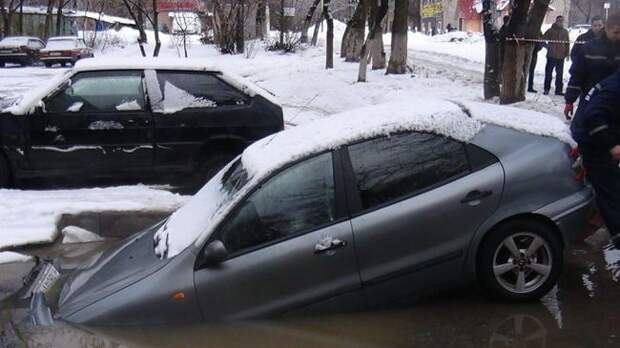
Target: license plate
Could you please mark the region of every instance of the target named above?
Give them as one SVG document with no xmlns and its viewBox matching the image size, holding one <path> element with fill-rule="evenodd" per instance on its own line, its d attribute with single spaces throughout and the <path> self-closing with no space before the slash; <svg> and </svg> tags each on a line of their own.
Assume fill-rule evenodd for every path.
<svg viewBox="0 0 620 348">
<path fill-rule="evenodd" d="M 50 288 L 54 285 L 60 276 L 59 272 L 55 268 L 51 263 L 46 262 L 39 268 L 38 273 L 30 286 L 27 291 L 24 295 L 24 298 L 30 297 L 30 295 L 40 292 L 44 294 L 48 292 Z"/>
<path fill-rule="evenodd" d="M 59 52 L 52 52 L 48 55 L 53 56 L 60 56 L 63 55 Z"/>
</svg>

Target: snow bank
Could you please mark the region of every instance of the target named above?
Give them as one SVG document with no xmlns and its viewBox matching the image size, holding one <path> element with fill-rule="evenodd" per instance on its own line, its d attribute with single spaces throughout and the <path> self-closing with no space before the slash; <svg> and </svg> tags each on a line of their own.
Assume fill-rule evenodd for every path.
<svg viewBox="0 0 620 348">
<path fill-rule="evenodd" d="M 556 117 L 533 111 L 507 106 L 466 101 L 462 103 L 470 112 L 473 117 L 482 122 L 533 134 L 538 135 L 552 137 L 571 145 L 576 144 L 573 140 L 568 126 L 561 120 Z"/>
<path fill-rule="evenodd" d="M 0 249 L 30 244 L 35 244 L 52 242 L 58 237 L 57 224 L 62 214 L 76 214 L 84 212 L 123 211 L 127 212 L 150 211 L 174 211 L 187 201 L 187 197 L 138 185 L 134 186 L 71 190 L 30 191 L 14 190 L 0 190 Z"/>
<path fill-rule="evenodd" d="M 27 262 L 33 259 L 30 255 L 25 255 L 13 252 L 0 252 L 0 264 L 14 263 L 23 262 Z"/>
<path fill-rule="evenodd" d="M 477 43 L 483 41 L 484 37 L 479 33 L 471 33 L 459 31 L 451 32 L 430 37 L 429 42 L 452 42 L 473 43 Z"/>
</svg>

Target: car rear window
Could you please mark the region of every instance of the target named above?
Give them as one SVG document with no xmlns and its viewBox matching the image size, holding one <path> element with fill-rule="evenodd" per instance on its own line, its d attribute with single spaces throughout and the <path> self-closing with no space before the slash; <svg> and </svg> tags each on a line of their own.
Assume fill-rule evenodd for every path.
<svg viewBox="0 0 620 348">
<path fill-rule="evenodd" d="M 10 38 L 6 38 L 1 41 L 0 40 L 0 45 L 22 46 L 26 46 L 28 43 L 28 38 L 14 37 L 8 37 Z"/>
<path fill-rule="evenodd" d="M 436 185 L 467 173 L 470 169 L 464 144 L 448 138 L 432 134 L 412 132 L 399 134 L 379 138 L 349 146 L 349 152 L 361 199 L 363 209 L 370 209 L 418 193 Z"/>
<path fill-rule="evenodd" d="M 168 113 L 180 111 L 185 109 L 200 108 L 213 108 L 225 106 L 238 106 L 245 105 L 248 100 L 247 96 L 221 80 L 211 73 L 187 71 L 157 71 L 159 85 L 163 98 L 163 109 Z"/>
<path fill-rule="evenodd" d="M 72 49 L 76 47 L 76 42 L 75 40 L 67 39 L 62 39 L 60 40 L 51 40 L 47 42 L 46 49 L 55 50 L 67 50 Z"/>
</svg>

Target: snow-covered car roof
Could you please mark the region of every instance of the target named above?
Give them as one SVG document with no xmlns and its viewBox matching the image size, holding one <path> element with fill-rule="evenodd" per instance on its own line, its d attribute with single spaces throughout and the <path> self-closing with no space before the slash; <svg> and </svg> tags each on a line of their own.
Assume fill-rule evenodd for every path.
<svg viewBox="0 0 620 348">
<path fill-rule="evenodd" d="M 47 41 L 55 41 L 72 40 L 77 40 L 82 39 L 76 36 L 58 36 L 56 37 L 50 37 Z"/>
<path fill-rule="evenodd" d="M 25 45 L 27 44 L 29 40 L 40 40 L 40 39 L 36 37 L 20 36 L 13 36 L 11 37 L 7 37 L 3 39 L 0 41 L 0 45 L 7 45 L 5 44 L 14 45 L 16 44 L 21 45 Z"/>
<path fill-rule="evenodd" d="M 166 70 L 199 71 L 212 72 L 220 74 L 221 79 L 252 97 L 258 95 L 279 106 L 279 102 L 276 97 L 264 89 L 250 81 L 238 75 L 206 64 L 202 61 L 189 59 L 173 58 L 150 58 L 116 59 L 112 60 L 101 58 L 86 58 L 78 61 L 74 67 L 66 73 L 58 75 L 34 91 L 28 94 L 15 104 L 0 111 L 9 112 L 15 115 L 24 115 L 33 111 L 36 106 L 40 105 L 42 99 L 48 95 L 64 81 L 77 73 L 92 71 L 121 70 Z"/>
<path fill-rule="evenodd" d="M 421 98 L 409 101 L 385 104 L 349 111 L 277 133 L 261 140 L 247 148 L 242 155 L 242 161 L 249 175 L 262 177 L 290 162 L 320 152 L 354 142 L 402 131 L 413 131 L 430 132 L 446 136 L 464 142 L 469 142 L 487 123 L 536 135 L 552 137 L 569 144 L 573 143 L 568 126 L 561 120 L 552 116 L 532 111 L 517 108 L 477 102 L 454 102 L 437 99 Z"/>
</svg>

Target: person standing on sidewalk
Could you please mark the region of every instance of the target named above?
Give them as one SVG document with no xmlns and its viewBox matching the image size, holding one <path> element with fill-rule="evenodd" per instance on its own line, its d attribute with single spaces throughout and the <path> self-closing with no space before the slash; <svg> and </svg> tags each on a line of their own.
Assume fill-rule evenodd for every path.
<svg viewBox="0 0 620 348">
<path fill-rule="evenodd" d="M 565 99 L 565 108 L 564 113 L 567 119 L 571 119 L 574 108 L 574 104 L 578 99 L 583 100 L 585 96 L 596 84 L 617 71 L 620 67 L 620 11 L 609 16 L 605 26 L 604 32 L 599 37 L 584 44 L 575 57 L 570 70 L 571 76 L 567 87 Z"/>
<path fill-rule="evenodd" d="M 568 58 L 570 51 L 569 35 L 568 30 L 564 28 L 564 16 L 558 16 L 555 22 L 550 29 L 545 32 L 542 39 L 548 41 L 546 44 L 547 52 L 547 62 L 545 72 L 544 93 L 545 95 L 549 94 L 554 70 L 556 75 L 555 84 L 555 95 L 564 95 L 563 84 L 564 60 Z"/>
<path fill-rule="evenodd" d="M 537 65 L 538 55 L 539 51 L 543 48 L 542 42 L 536 42 L 533 51 L 529 68 L 528 83 L 528 87 L 527 91 L 531 93 L 538 93 L 538 91 L 534 89 L 535 70 Z M 542 33 L 539 33 L 537 39 L 542 39 Z"/>
<path fill-rule="evenodd" d="M 571 125 L 571 132 L 574 138 L 578 143 L 587 177 L 595 191 L 597 205 L 611 236 L 611 242 L 614 247 L 620 248 L 620 98 L 620 72 L 616 72 L 610 77 L 595 85 L 583 99 L 579 109 Z"/>
<path fill-rule="evenodd" d="M 583 46 L 588 42 L 593 40 L 599 37 L 603 34 L 604 28 L 604 24 L 603 19 L 599 16 L 593 16 L 591 22 L 591 29 L 585 33 L 580 35 L 577 39 L 571 51 L 571 59 L 574 61 L 576 57 L 582 53 Z"/>
</svg>

